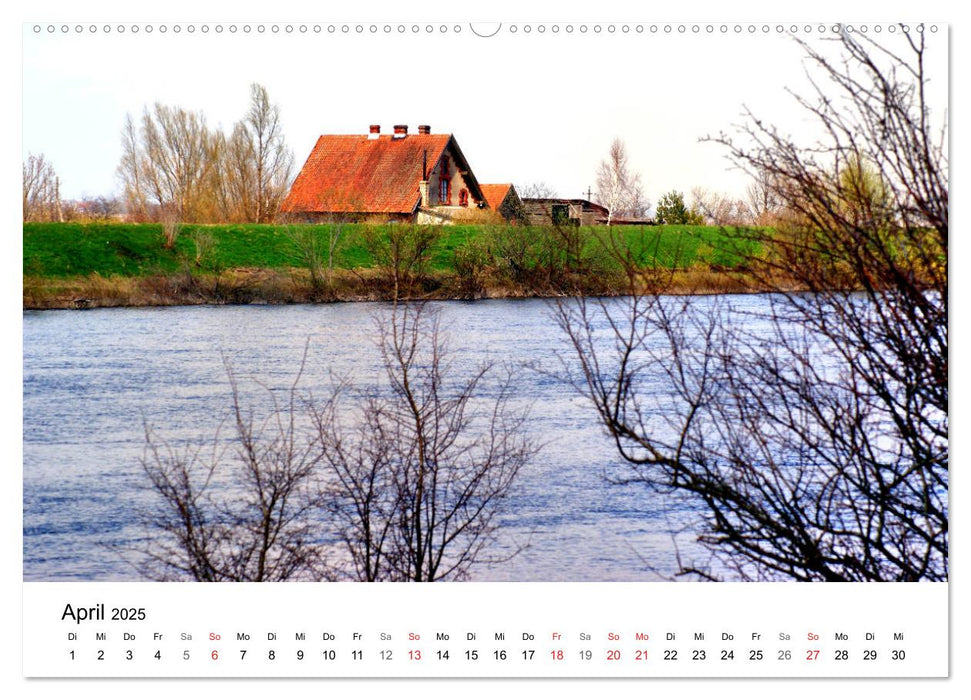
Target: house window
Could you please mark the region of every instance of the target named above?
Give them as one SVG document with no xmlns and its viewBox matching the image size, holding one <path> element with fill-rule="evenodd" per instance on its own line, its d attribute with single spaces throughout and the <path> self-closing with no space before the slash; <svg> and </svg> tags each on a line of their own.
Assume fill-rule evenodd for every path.
<svg viewBox="0 0 971 700">
<path fill-rule="evenodd" d="M 439 190 L 439 200 L 441 204 L 451 205 L 451 184 L 449 174 L 449 161 L 448 157 L 443 157 L 441 163 Z"/>
<path fill-rule="evenodd" d="M 468 191 L 464 188 L 460 190 L 459 197 L 459 205 L 463 207 L 468 207 Z"/>
</svg>

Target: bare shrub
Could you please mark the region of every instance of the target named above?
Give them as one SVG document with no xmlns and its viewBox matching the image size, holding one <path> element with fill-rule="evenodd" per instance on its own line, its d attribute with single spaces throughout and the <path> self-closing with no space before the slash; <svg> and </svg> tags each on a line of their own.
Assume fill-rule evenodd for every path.
<svg viewBox="0 0 971 700">
<path fill-rule="evenodd" d="M 182 232 L 182 226 L 179 222 L 178 214 L 174 210 L 170 209 L 163 212 L 162 217 L 162 230 L 165 249 L 174 250 L 177 241 Z"/>
<path fill-rule="evenodd" d="M 544 229 L 533 227 L 515 226 L 489 228 L 485 236 L 491 255 L 494 260 L 500 274 L 504 276 L 511 282 L 525 288 L 547 286 L 546 265 L 548 258 L 547 245 L 547 235 Z"/>
<path fill-rule="evenodd" d="M 192 239 L 195 249 L 194 263 L 200 268 L 214 260 L 213 254 L 216 246 L 215 237 L 209 229 L 200 227 L 195 230 L 192 234 Z M 214 271 L 219 272 L 217 271 L 214 266 Z"/>
<path fill-rule="evenodd" d="M 146 425 L 146 451 L 141 463 L 155 501 L 142 515 L 148 536 L 136 562 L 142 574 L 154 580 L 185 579 L 200 581 L 252 581 L 319 580 L 332 576 L 325 563 L 318 528 L 309 516 L 319 505 L 313 475 L 320 455 L 313 442 L 300 432 L 296 422 L 296 381 L 283 399 L 269 389 L 273 410 L 260 422 L 242 408 L 235 375 L 227 363 L 233 413 L 233 436 L 227 445 L 216 436 L 208 452 L 199 447 L 179 451 L 160 441 Z"/>
<path fill-rule="evenodd" d="M 477 239 L 467 240 L 463 245 L 456 248 L 453 254 L 453 266 L 459 279 L 460 293 L 465 299 L 476 299 L 484 293 L 485 274 L 491 263 L 491 257 L 488 247 Z"/>
<path fill-rule="evenodd" d="M 394 300 L 404 299 L 419 295 L 428 277 L 428 270 L 435 244 L 442 237 L 440 227 L 434 226 L 404 225 L 390 225 L 382 227 L 371 227 L 366 229 L 363 236 L 365 247 L 391 287 Z"/>
<path fill-rule="evenodd" d="M 465 578 L 473 565 L 487 560 L 487 547 L 497 538 L 499 512 L 521 468 L 536 451 L 525 435 L 526 413 L 511 406 L 515 385 L 511 374 L 493 378 L 495 368 L 488 364 L 475 368 L 464 378 L 455 380 L 437 315 L 424 305 L 395 305 L 388 318 L 379 319 L 378 331 L 387 383 L 386 390 L 358 402 L 349 412 L 344 408 L 349 388 L 345 386 L 313 411 L 324 461 L 332 480 L 328 493 L 329 511 L 351 560 L 353 577 L 360 580 L 425 581 Z M 488 401 L 475 396 L 488 385 Z"/>
<path fill-rule="evenodd" d="M 318 227 L 307 225 L 287 226 L 286 234 L 292 253 L 294 261 L 301 267 L 307 270 L 309 274 L 312 288 L 317 293 L 324 288 L 328 278 L 325 274 L 325 261 L 328 256 L 327 247 L 319 234 Z"/>
</svg>

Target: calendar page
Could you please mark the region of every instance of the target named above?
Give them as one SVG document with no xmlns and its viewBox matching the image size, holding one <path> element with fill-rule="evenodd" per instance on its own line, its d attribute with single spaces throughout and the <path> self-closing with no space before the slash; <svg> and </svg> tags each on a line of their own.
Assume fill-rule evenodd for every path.
<svg viewBox="0 0 971 700">
<path fill-rule="evenodd" d="M 388 8 L 214 13 L 201 20 L 160 7 L 149 17 L 38 10 L 19 25 L 22 174 L 22 675 L 29 691 L 62 693 L 66 686 L 165 692 L 211 678 L 243 694 L 267 691 L 241 679 L 325 681 L 354 694 L 368 679 L 437 680 L 464 694 L 476 679 L 624 679 L 639 695 L 663 678 L 676 693 L 694 679 L 869 679 L 894 692 L 887 680 L 950 677 L 948 283 L 950 26 L 917 5 L 891 20 L 805 13 L 801 20 L 721 11 L 716 18 L 653 19 L 643 10 L 495 14 L 458 8 L 439 14 L 399 4 Z"/>
</svg>

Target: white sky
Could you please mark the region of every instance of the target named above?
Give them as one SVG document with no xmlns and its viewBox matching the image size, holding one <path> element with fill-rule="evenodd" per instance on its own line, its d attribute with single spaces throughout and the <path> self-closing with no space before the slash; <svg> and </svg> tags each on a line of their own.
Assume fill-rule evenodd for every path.
<svg viewBox="0 0 971 700">
<path fill-rule="evenodd" d="M 407 20 L 405 35 L 398 34 L 398 22 L 376 22 L 377 34 L 370 33 L 370 23 L 351 23 L 348 35 L 327 32 L 329 24 L 308 22 L 305 35 L 293 21 L 293 32 L 273 35 L 267 22 L 265 34 L 231 32 L 225 19 L 203 35 L 199 22 L 194 34 L 158 31 L 118 34 L 116 21 L 110 32 L 84 30 L 49 34 L 45 23 L 37 34 L 31 24 L 24 27 L 23 153 L 45 153 L 61 178 L 65 198 L 117 192 L 115 170 L 120 154 L 119 135 L 126 112 L 137 114 L 156 101 L 205 112 L 209 124 L 229 128 L 246 110 L 250 82 L 261 82 L 281 109 L 287 138 L 300 165 L 321 133 L 364 133 L 373 121 L 387 133 L 394 123 L 430 123 L 434 132 L 453 132 L 480 182 L 547 182 L 562 196 L 576 197 L 595 184 L 595 172 L 615 136 L 623 139 L 650 201 L 673 188 L 687 193 L 696 186 L 743 195 L 745 175 L 731 170 L 722 147 L 697 140 L 733 127 L 746 104 L 761 117 L 808 141 L 811 127 L 784 88 L 805 91 L 802 49 L 770 23 L 770 33 L 747 31 L 751 22 L 731 23 L 723 35 L 719 23 L 701 23 L 697 35 L 686 22 L 684 34 L 645 22 L 609 33 L 605 21 L 597 35 L 593 23 L 561 22 L 555 35 L 550 22 L 511 34 L 509 22 L 491 39 L 474 36 L 465 22 L 459 35 L 439 20 L 430 35 L 421 20 L 416 36 Z M 932 73 L 943 106 L 946 95 L 946 27 L 929 36 L 939 72 Z M 810 35 L 819 44 L 818 22 Z"/>
</svg>

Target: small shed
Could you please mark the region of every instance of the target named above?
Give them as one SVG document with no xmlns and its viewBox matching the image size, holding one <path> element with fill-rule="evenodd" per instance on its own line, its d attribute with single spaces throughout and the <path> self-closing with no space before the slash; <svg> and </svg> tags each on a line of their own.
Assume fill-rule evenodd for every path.
<svg viewBox="0 0 971 700">
<path fill-rule="evenodd" d="M 489 208 L 498 212 L 506 221 L 511 222 L 527 223 L 528 219 L 525 207 L 514 186 L 510 182 L 501 184 L 484 184 L 480 185 L 484 197 Z"/>
<path fill-rule="evenodd" d="M 594 202 L 584 199 L 538 198 L 527 198 L 522 200 L 531 225 L 575 225 L 582 226 L 603 225 L 607 223 L 608 217 L 608 209 Z"/>
</svg>

